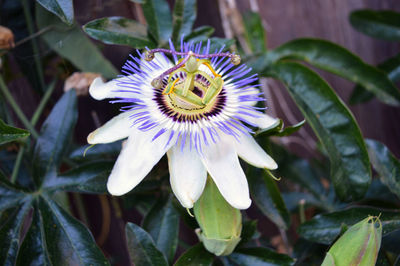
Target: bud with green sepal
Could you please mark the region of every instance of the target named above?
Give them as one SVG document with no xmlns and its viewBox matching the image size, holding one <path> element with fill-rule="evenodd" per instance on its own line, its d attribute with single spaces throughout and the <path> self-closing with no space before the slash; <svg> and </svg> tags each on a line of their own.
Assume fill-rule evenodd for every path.
<svg viewBox="0 0 400 266">
<path fill-rule="evenodd" d="M 200 198 L 194 205 L 194 213 L 197 221 L 200 227 L 196 232 L 200 240 L 208 251 L 218 256 L 223 256 L 231 254 L 241 239 L 240 236 L 242 228 L 242 219 L 240 211 L 234 208 L 223 198 L 213 180 L 208 176 L 206 186 Z"/>
<path fill-rule="evenodd" d="M 371 266 L 375 265 L 380 247 L 382 235 L 382 226 L 379 217 L 371 216 L 350 227 L 333 245 L 328 252 L 321 266 L 347 266 L 351 265 L 358 266 Z"/>
</svg>

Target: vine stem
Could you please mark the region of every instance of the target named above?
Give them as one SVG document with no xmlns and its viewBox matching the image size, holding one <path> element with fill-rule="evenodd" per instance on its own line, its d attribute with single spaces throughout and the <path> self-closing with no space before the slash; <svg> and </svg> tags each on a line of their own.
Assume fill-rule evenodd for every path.
<svg viewBox="0 0 400 266">
<path fill-rule="evenodd" d="M 0 89 L 2 92 L 8 103 L 12 108 L 25 127 L 29 130 L 33 137 L 36 139 L 38 138 L 38 133 L 26 117 L 18 105 L 15 101 L 4 81 L 3 77 L 0 74 Z"/>
</svg>

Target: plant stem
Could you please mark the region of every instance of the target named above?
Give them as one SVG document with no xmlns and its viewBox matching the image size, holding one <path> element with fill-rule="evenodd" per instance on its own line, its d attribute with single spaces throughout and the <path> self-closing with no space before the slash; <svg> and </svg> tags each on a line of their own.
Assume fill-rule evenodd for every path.
<svg viewBox="0 0 400 266">
<path fill-rule="evenodd" d="M 55 88 L 56 82 L 56 80 L 53 80 L 47 89 L 40 102 L 31 119 L 31 123 L 34 127 L 35 126 L 39 119 L 51 95 Z"/>
<path fill-rule="evenodd" d="M 34 54 L 34 59 L 36 67 L 36 70 L 39 77 L 40 84 L 42 88 L 42 90 L 45 86 L 43 70 L 42 65 L 40 59 L 40 57 L 38 45 L 35 39 L 33 39 L 32 42 L 32 47 Z M 26 23 L 30 34 L 31 35 L 35 34 L 34 30 L 34 26 L 32 16 L 30 12 L 29 3 L 27 0 L 22 0 L 22 4 L 23 6 Z"/>
<path fill-rule="evenodd" d="M 10 183 L 15 183 L 16 180 L 18 175 L 19 170 L 22 160 L 25 149 L 25 146 L 21 146 L 21 147 L 18 152 L 17 156 L 13 169 L 10 181 L 12 182 Z"/>
<path fill-rule="evenodd" d="M 20 108 L 9 91 L 7 86 L 6 85 L 2 76 L 0 74 L 0 89 L 2 92 L 8 103 L 12 108 L 18 117 L 24 125 L 30 132 L 34 138 L 38 138 L 38 133 L 26 117 L 25 115 Z"/>
</svg>

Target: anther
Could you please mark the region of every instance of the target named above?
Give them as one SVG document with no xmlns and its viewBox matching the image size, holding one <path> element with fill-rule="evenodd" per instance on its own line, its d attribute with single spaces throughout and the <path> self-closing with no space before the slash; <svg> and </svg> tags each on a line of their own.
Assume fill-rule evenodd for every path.
<svg viewBox="0 0 400 266">
<path fill-rule="evenodd" d="M 241 59 L 239 55 L 234 54 L 234 55 L 231 56 L 231 63 L 234 65 L 239 65 L 241 61 Z"/>
<path fill-rule="evenodd" d="M 153 52 L 149 51 L 146 51 L 144 55 L 144 59 L 147 61 L 151 61 L 153 60 L 155 56 Z"/>
<path fill-rule="evenodd" d="M 163 83 L 162 84 L 162 79 L 160 78 L 156 78 L 152 80 L 151 84 L 155 89 L 159 89 L 161 88 Z"/>
</svg>

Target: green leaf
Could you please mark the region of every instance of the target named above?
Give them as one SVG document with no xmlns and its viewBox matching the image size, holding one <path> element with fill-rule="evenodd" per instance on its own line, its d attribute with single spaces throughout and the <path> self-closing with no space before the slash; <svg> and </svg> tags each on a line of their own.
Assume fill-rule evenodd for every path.
<svg viewBox="0 0 400 266">
<path fill-rule="evenodd" d="M 78 161 L 87 161 L 91 159 L 98 159 L 104 157 L 109 157 L 113 158 L 117 156 L 121 151 L 122 145 L 122 141 L 118 141 L 114 142 L 105 144 L 98 144 L 91 147 L 89 145 L 81 146 L 73 150 L 72 151 L 69 156 L 70 159 Z"/>
<path fill-rule="evenodd" d="M 209 48 L 210 53 L 214 53 L 215 51 L 220 50 L 224 45 L 224 50 L 228 50 L 230 46 L 234 44 L 235 41 L 232 39 L 227 39 L 223 38 L 213 37 L 214 38 L 210 38 L 210 50 Z"/>
<path fill-rule="evenodd" d="M 62 265 L 67 262 L 71 265 L 109 265 L 101 251 L 96 245 L 95 241 L 89 230 L 80 222 L 71 216 L 63 209 L 53 201 L 45 197 L 40 197 L 38 200 L 38 204 L 42 221 L 43 221 L 43 235 L 48 255 L 51 261 L 52 265 Z"/>
<path fill-rule="evenodd" d="M 400 198 L 400 163 L 398 159 L 394 156 L 386 146 L 379 142 L 367 138 L 366 142 L 371 163 L 379 175 L 382 182 L 394 193 Z"/>
<path fill-rule="evenodd" d="M 285 230 L 289 228 L 290 224 L 290 216 L 287 210 L 275 180 L 264 170 L 249 166 L 247 175 L 249 183 L 251 194 L 254 201 L 263 214 L 265 215 L 272 221 L 280 228 Z"/>
<path fill-rule="evenodd" d="M 191 33 L 194 22 L 196 18 L 197 8 L 196 0 L 177 0 L 174 5 L 173 16 L 173 23 L 172 40 L 176 43 L 179 41 L 181 36 L 185 36 Z"/>
<path fill-rule="evenodd" d="M 129 19 L 121 17 L 106 17 L 104 18 L 97 19 L 89 22 L 83 26 L 83 30 L 91 37 L 102 42 L 108 44 L 125 45 L 139 49 L 147 47 L 153 47 L 153 43 L 147 38 L 147 29 L 145 25 L 143 25 L 136 21 Z"/>
<path fill-rule="evenodd" d="M 214 255 L 205 250 L 205 249 L 202 244 L 203 243 L 199 243 L 187 250 L 180 256 L 174 265 L 175 266 L 211 266 L 213 263 L 214 259 Z"/>
<path fill-rule="evenodd" d="M 313 219 L 302 224 L 298 229 L 298 233 L 305 239 L 319 243 L 329 245 L 334 241 L 341 232 L 343 226 L 350 226 L 369 216 L 379 216 L 383 227 L 383 236 L 400 228 L 400 212 L 396 211 L 391 211 L 367 207 L 355 207 L 344 210 L 315 216 Z"/>
<path fill-rule="evenodd" d="M 179 223 L 179 214 L 175 208 L 172 203 L 172 198 L 170 195 L 168 199 L 161 197 L 160 199 L 144 218 L 142 226 L 152 237 L 154 241 L 156 246 L 167 258 L 170 263 L 173 259 L 177 248 L 178 243 Z"/>
<path fill-rule="evenodd" d="M 277 136 L 281 137 L 290 135 L 296 132 L 305 124 L 306 120 L 304 120 L 292 126 L 286 127 L 284 129 L 284 125 L 283 120 L 279 119 L 277 124 L 271 128 L 264 129 L 260 130 L 255 133 L 255 136 Z"/>
<path fill-rule="evenodd" d="M 241 240 L 238 247 L 239 247 L 252 239 L 255 235 L 259 234 L 257 230 L 257 220 L 251 220 L 243 222 L 242 231 L 240 236 L 241 238 Z"/>
<path fill-rule="evenodd" d="M 268 74 L 280 80 L 286 85 L 289 92 L 299 108 L 328 153 L 331 164 L 331 178 L 337 194 L 343 200 L 355 200 L 361 198 L 366 192 L 371 181 L 371 171 L 367 151 L 359 128 L 353 116 L 349 110 L 324 80 L 311 70 L 300 64 L 292 62 L 280 62 L 273 65 L 269 70 Z"/>
<path fill-rule="evenodd" d="M 68 92 L 64 93 L 53 108 L 50 114 L 45 121 L 42 126 L 40 134 L 35 146 L 33 160 L 33 176 L 36 184 L 40 186 L 46 174 L 55 169 L 60 165 L 61 161 L 71 137 L 78 117 L 77 108 L 77 99 L 75 90 L 71 90 Z"/>
<path fill-rule="evenodd" d="M 156 248 L 154 243 L 151 237 L 148 233 L 138 226 L 132 223 L 127 223 L 125 228 L 126 232 L 126 236 L 128 249 L 132 263 L 137 266 L 149 266 L 147 265 L 161 266 L 168 265 L 168 264 L 163 254 Z"/>
<path fill-rule="evenodd" d="M 103 56 L 101 52 L 90 40 L 82 30 L 76 25 L 69 27 L 62 23 L 53 15 L 42 8 L 38 5 L 36 5 L 36 16 L 39 30 L 51 25 L 52 29 L 41 35 L 48 46 L 61 56 L 66 58 L 68 60 L 81 71 L 86 72 L 93 72 L 102 74 L 106 78 L 115 78 L 119 73 L 109 61 Z"/>
<path fill-rule="evenodd" d="M 311 194 L 303 192 L 289 192 L 287 193 L 282 193 L 283 198 L 288 210 L 293 213 L 298 210 L 301 201 L 304 201 L 304 204 L 305 208 L 312 206 L 324 210 L 326 209 L 325 203 L 321 201 L 317 198 L 315 197 Z"/>
<path fill-rule="evenodd" d="M 265 32 L 259 12 L 249 12 L 244 13 L 243 20 L 245 28 L 245 34 L 247 43 L 253 53 L 258 53 L 267 51 L 267 40 Z"/>
<path fill-rule="evenodd" d="M 233 264 L 231 265 L 241 265 L 264 266 L 271 266 L 275 265 L 279 266 L 294 265 L 295 261 L 290 257 L 284 254 L 280 254 L 273 251 L 269 249 L 261 247 L 256 247 L 252 248 L 244 248 L 237 251 L 228 256 L 227 260 Z"/>
<path fill-rule="evenodd" d="M 393 82 L 397 82 L 400 78 L 400 54 L 399 54 L 395 56 L 391 58 L 390 58 L 377 66 L 377 68 L 387 73 L 389 79 Z M 374 94 L 368 91 L 360 85 L 357 85 L 353 90 L 353 91 L 349 99 L 349 103 L 352 104 L 362 103 L 367 101 L 373 98 Z"/>
<path fill-rule="evenodd" d="M 392 41 L 400 41 L 400 14 L 396 12 L 388 10 L 384 10 L 378 11 L 365 9 L 355 11 L 350 14 L 350 22 L 353 27 L 357 30 L 361 32 L 374 38 L 382 39 Z"/>
<path fill-rule="evenodd" d="M 10 142 L 20 139 L 23 139 L 29 136 L 31 134 L 26 130 L 25 130 L 9 126 L 10 125 L 5 124 L 3 120 L 1 118 L 0 120 L 0 145 Z"/>
<path fill-rule="evenodd" d="M 46 180 L 43 185 L 43 189 L 53 191 L 60 190 L 72 192 L 91 193 L 106 193 L 106 182 L 110 174 L 112 168 L 114 164 L 114 161 L 94 161 L 78 166 L 58 176 L 54 176 Z"/>
<path fill-rule="evenodd" d="M 265 57 L 261 57 L 256 61 L 252 63 L 258 68 L 264 68 L 277 61 L 284 58 L 302 60 L 318 68 L 325 70 L 363 86 L 367 90 L 376 95 L 378 99 L 387 104 L 396 106 L 400 105 L 400 92 L 384 73 L 376 68 L 365 63 L 361 59 L 342 47 L 328 41 L 315 39 L 296 39 L 285 44 L 267 53 Z"/>
<path fill-rule="evenodd" d="M 21 230 L 24 219 L 30 208 L 30 202 L 28 201 L 21 206 L 11 209 L 2 213 L 2 219 L 5 219 L 6 221 L 0 228 L 0 265 L 14 265 L 16 260 L 19 247 Z"/>
<path fill-rule="evenodd" d="M 73 1 L 71 0 L 37 0 L 37 2 L 41 4 L 44 8 L 56 15 L 65 23 L 71 26 L 74 22 L 74 18 Z"/>
<path fill-rule="evenodd" d="M 148 25 L 149 31 L 158 42 L 159 46 L 167 43 L 171 35 L 172 31 L 172 21 L 171 12 L 168 3 L 164 0 L 143 0 L 142 9 Z"/>
<path fill-rule="evenodd" d="M 44 234 L 43 222 L 38 209 L 35 209 L 33 213 L 32 223 L 26 235 L 18 253 L 17 261 L 16 265 L 51 265 L 49 254 L 47 252 L 46 244 L 43 238 Z"/>
<path fill-rule="evenodd" d="M 213 34 L 215 30 L 213 27 L 209 26 L 201 26 L 195 29 L 190 33 L 186 36 L 184 37 L 184 41 L 188 42 L 193 41 L 191 42 L 197 43 L 201 41 L 204 42 Z M 213 52 L 215 51 L 211 51 L 209 52 Z"/>
<path fill-rule="evenodd" d="M 19 188 L 7 180 L 6 178 L 0 170 L 0 212 L 6 209 L 14 206 L 20 202 L 25 196 L 24 192 L 19 191 Z"/>
</svg>

